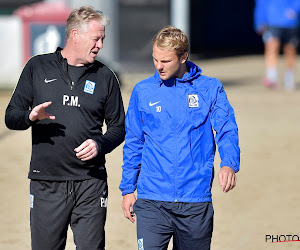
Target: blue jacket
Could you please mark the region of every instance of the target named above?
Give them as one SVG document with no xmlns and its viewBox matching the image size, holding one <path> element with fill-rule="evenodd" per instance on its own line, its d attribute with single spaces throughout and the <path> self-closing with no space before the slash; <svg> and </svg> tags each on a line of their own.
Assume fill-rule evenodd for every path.
<svg viewBox="0 0 300 250">
<path fill-rule="evenodd" d="M 300 0 L 256 0 L 256 3 L 254 13 L 254 26 L 256 31 L 262 30 L 266 26 L 270 26 L 282 28 L 297 28 L 299 24 Z"/>
<path fill-rule="evenodd" d="M 238 142 L 238 130 L 233 110 L 229 103 L 222 85 L 217 79 L 201 75 L 202 70 L 191 62 L 187 62 L 189 73 L 184 75 L 182 79 L 171 79 L 163 82 L 156 71 L 154 76 L 137 83 L 132 93 L 126 117 L 126 131 L 125 144 L 123 150 L 123 171 L 120 189 L 123 195 L 134 192 L 137 187 L 138 198 L 171 202 L 202 202 L 211 201 L 211 189 L 214 176 L 214 169 L 213 165 L 216 147 L 215 140 L 217 144 L 221 159 L 221 166 L 230 166 L 236 173 L 239 169 L 240 153 Z M 212 127 L 216 132 L 215 139 Z"/>
</svg>

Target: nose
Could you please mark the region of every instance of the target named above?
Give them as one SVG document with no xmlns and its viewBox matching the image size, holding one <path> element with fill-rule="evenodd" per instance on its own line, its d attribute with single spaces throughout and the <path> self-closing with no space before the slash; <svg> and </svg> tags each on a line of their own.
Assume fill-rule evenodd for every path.
<svg viewBox="0 0 300 250">
<path fill-rule="evenodd" d="M 101 39 L 99 39 L 96 44 L 96 46 L 100 49 L 104 48 L 103 47 L 103 40 Z"/>
<path fill-rule="evenodd" d="M 163 68 L 163 64 L 161 62 L 157 62 L 156 65 L 157 70 L 161 70 Z"/>
</svg>

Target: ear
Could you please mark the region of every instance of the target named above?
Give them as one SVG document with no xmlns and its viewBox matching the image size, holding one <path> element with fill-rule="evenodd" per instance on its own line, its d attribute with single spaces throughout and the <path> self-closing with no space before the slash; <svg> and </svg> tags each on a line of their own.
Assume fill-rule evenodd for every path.
<svg viewBox="0 0 300 250">
<path fill-rule="evenodd" d="M 74 41 L 75 40 L 76 41 L 78 37 L 79 33 L 78 29 L 72 29 L 71 34 L 71 35 Z"/>
<path fill-rule="evenodd" d="M 185 52 L 181 57 L 181 63 L 186 63 L 188 59 L 188 52 Z"/>
</svg>

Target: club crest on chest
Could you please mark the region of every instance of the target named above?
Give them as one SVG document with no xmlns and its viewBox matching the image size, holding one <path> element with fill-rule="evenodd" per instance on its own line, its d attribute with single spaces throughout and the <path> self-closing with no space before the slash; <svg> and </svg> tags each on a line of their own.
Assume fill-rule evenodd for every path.
<svg viewBox="0 0 300 250">
<path fill-rule="evenodd" d="M 199 107 L 199 99 L 197 94 L 189 94 L 188 96 L 188 100 L 189 106 L 190 108 Z"/>
</svg>

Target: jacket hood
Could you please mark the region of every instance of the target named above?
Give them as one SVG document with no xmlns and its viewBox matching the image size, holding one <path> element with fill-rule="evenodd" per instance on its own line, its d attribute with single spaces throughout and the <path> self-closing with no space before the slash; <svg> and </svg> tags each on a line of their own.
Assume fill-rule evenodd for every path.
<svg viewBox="0 0 300 250">
<path fill-rule="evenodd" d="M 202 69 L 198 66 L 193 63 L 194 62 L 188 61 L 187 60 L 186 64 L 188 71 L 181 79 L 177 78 L 178 82 L 186 82 L 191 81 L 200 76 L 202 72 Z M 156 71 L 154 76 L 161 84 L 164 83 L 168 82 L 173 79 L 163 80 L 161 79 L 157 71 Z"/>
</svg>

